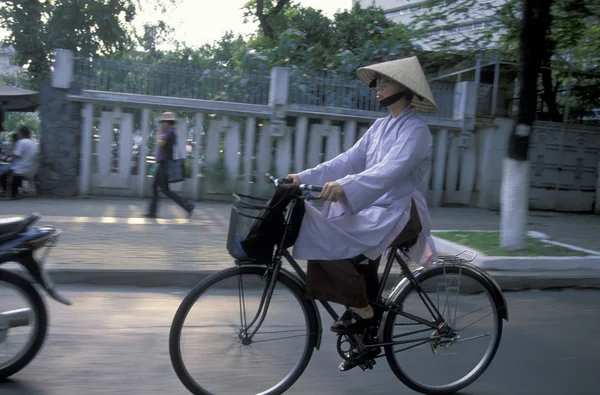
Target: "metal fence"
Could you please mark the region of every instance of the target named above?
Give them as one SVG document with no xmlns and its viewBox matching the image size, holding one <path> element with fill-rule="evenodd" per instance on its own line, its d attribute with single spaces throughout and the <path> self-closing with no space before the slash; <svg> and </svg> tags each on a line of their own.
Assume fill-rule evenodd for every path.
<svg viewBox="0 0 600 395">
<path fill-rule="evenodd" d="M 224 70 L 210 70 L 192 67 L 182 67 L 160 64 L 99 59 L 90 60 L 78 58 L 75 62 L 74 72 L 76 81 L 80 82 L 83 89 L 159 96 L 176 97 L 245 103 L 252 104 L 267 104 L 270 78 L 270 72 L 243 72 Z"/>
<path fill-rule="evenodd" d="M 290 77 L 290 86 L 288 100 L 289 103 L 298 104 L 335 107 L 354 109 L 369 111 L 385 111 L 380 105 L 372 91 L 363 83 L 355 79 L 351 79 L 336 77 L 332 77 L 325 75 L 311 75 L 299 73 L 292 73 Z"/>
<path fill-rule="evenodd" d="M 268 98 L 270 79 L 270 71 L 252 72 L 221 70 L 210 70 L 191 67 L 181 67 L 162 64 L 153 64 L 103 59 L 99 58 L 90 60 L 77 58 L 75 62 L 75 79 L 81 84 L 83 89 L 160 96 L 189 98 L 253 104 L 268 104 Z M 288 102 L 293 104 L 323 106 L 380 112 L 385 112 L 371 89 L 357 79 L 324 74 L 318 75 L 295 72 L 290 74 Z M 454 83 L 434 81 L 430 84 L 439 110 L 433 117 L 452 118 L 454 110 Z"/>
<path fill-rule="evenodd" d="M 322 106 L 327 106 L 370 111 L 385 112 L 384 108 L 379 104 L 373 91 L 357 79 L 352 79 L 320 75 L 316 76 L 307 74 L 293 73 L 290 78 L 289 103 Z M 454 83 L 434 82 L 430 85 L 439 110 L 433 117 L 452 118 L 454 111 Z"/>
</svg>

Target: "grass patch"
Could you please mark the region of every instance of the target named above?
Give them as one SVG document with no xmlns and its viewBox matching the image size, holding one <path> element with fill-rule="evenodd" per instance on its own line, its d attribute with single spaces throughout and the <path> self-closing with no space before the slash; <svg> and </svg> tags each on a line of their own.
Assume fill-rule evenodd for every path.
<svg viewBox="0 0 600 395">
<path fill-rule="evenodd" d="M 500 232 L 494 232 L 459 231 L 461 232 L 431 232 L 434 236 L 472 248 L 490 256 L 587 256 L 587 253 L 545 243 L 537 239 L 531 237 L 527 237 L 525 250 L 515 251 L 500 247 Z"/>
</svg>

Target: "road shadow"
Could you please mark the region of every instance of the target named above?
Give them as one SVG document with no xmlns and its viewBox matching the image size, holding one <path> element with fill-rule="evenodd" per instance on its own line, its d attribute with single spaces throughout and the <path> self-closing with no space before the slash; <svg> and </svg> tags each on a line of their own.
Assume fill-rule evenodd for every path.
<svg viewBox="0 0 600 395">
<path fill-rule="evenodd" d="M 34 384 L 16 380 L 12 379 L 7 379 L 5 380 L 0 380 L 0 392 L 4 395 L 41 395 L 45 392 L 40 388 L 36 388 Z"/>
</svg>

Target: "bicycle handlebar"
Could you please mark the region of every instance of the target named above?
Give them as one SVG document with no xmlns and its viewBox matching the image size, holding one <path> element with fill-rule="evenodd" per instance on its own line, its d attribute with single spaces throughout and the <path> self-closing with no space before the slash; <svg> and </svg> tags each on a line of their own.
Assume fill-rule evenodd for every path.
<svg viewBox="0 0 600 395">
<path fill-rule="evenodd" d="M 272 184 L 276 187 L 279 185 L 284 184 L 292 184 L 294 179 L 290 178 L 282 178 L 276 179 L 272 174 L 268 173 L 264 176 L 266 177 L 268 182 Z M 322 186 L 317 186 L 305 184 L 301 184 L 299 187 L 302 191 L 321 192 L 322 190 Z"/>
</svg>

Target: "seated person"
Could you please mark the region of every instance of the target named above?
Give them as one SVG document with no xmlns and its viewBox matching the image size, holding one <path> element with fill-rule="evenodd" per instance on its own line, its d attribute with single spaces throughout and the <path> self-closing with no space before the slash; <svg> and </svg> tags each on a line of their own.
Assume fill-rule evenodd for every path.
<svg viewBox="0 0 600 395">
<path fill-rule="evenodd" d="M 37 143 L 31 139 L 31 132 L 27 126 L 20 126 L 18 133 L 18 139 L 11 153 L 7 154 L 8 158 L 12 159 L 9 170 L 0 175 L 0 183 L 5 194 L 9 177 L 12 177 L 11 192 L 10 198 L 16 198 L 20 186 L 24 176 L 28 176 L 35 169 L 38 151 Z"/>
<path fill-rule="evenodd" d="M 295 258 L 308 260 L 307 279 L 307 298 L 345 304 L 346 312 L 330 327 L 333 332 L 344 333 L 361 321 L 374 318 L 374 311 L 370 303 L 376 294 L 378 283 L 377 271 L 378 259 L 402 231 L 409 221 L 414 204 L 422 225 L 417 241 L 406 253 L 411 260 L 423 266 L 433 265 L 437 257 L 430 231 L 430 219 L 426 200 L 418 188 L 431 167 L 432 157 L 432 137 L 428 127 L 416 111 L 432 112 L 437 110 L 434 99 L 417 58 L 413 57 L 364 67 L 357 71 L 358 77 L 376 91 L 381 105 L 390 108 L 392 114 L 377 120 L 352 148 L 337 157 L 314 168 L 290 175 L 295 184 L 324 185 L 320 197 L 326 201 L 321 212 L 308 203 L 293 252 Z M 342 371 L 351 369 L 346 360 L 339 366 Z"/>
<path fill-rule="evenodd" d="M 11 136 L 11 142 L 6 142 L 6 144 L 3 148 L 2 155 L 0 156 L 0 160 L 5 161 L 7 162 L 11 160 L 9 154 L 13 152 L 15 148 L 17 142 L 19 138 L 17 133 L 13 133 Z"/>
</svg>

